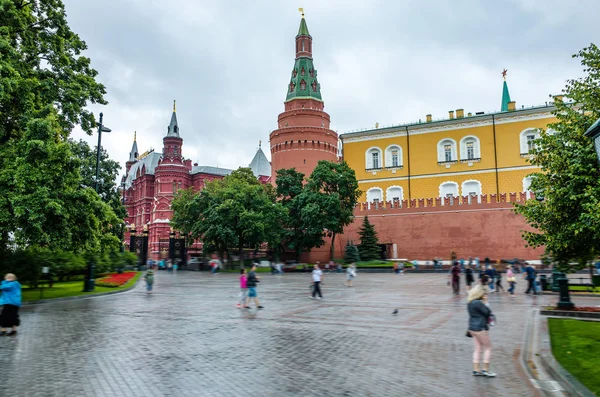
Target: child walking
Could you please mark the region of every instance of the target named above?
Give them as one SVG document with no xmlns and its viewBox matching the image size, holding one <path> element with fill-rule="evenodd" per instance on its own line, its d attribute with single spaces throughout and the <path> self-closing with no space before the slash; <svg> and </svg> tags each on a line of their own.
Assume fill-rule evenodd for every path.
<svg viewBox="0 0 600 397">
<path fill-rule="evenodd" d="M 236 306 L 239 308 L 246 307 L 247 305 L 248 296 L 247 291 L 248 291 L 247 286 L 247 278 L 246 269 L 241 269 L 240 272 L 241 276 L 240 277 L 240 299 Z"/>
<path fill-rule="evenodd" d="M 154 280 L 154 273 L 152 269 L 149 269 L 144 276 L 144 278 L 146 282 L 146 286 L 147 294 L 148 294 L 152 293 Z"/>
</svg>

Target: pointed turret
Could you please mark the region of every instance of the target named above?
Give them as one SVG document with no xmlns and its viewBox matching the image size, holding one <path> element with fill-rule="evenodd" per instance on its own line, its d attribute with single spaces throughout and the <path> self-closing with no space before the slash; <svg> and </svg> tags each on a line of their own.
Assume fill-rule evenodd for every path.
<svg viewBox="0 0 600 397">
<path fill-rule="evenodd" d="M 507 84 L 506 79 L 507 70 L 505 68 L 502 73 L 504 79 L 503 86 L 502 100 L 501 107 L 501 111 L 508 111 L 509 109 L 509 104 L 511 100 Z"/>
<path fill-rule="evenodd" d="M 256 153 L 249 166 L 254 174 L 257 178 L 261 176 L 271 176 L 271 165 L 266 156 L 262 150 L 260 141 L 259 143 L 259 147 Z"/>
<path fill-rule="evenodd" d="M 173 104 L 173 110 L 170 123 L 168 127 L 168 131 L 167 136 L 178 137 L 179 137 L 179 129 L 177 121 L 176 112 L 176 102 L 174 99 Z"/>
<path fill-rule="evenodd" d="M 136 139 L 136 132 L 134 132 L 134 140 L 130 154 L 129 161 L 131 162 L 135 162 L 137 159 L 139 154 Z"/>
<path fill-rule="evenodd" d="M 338 145 L 338 134 L 330 129 L 330 117 L 324 110 L 324 103 L 321 96 L 319 83 L 317 79 L 317 72 L 314 67 L 312 55 L 312 38 L 309 33 L 304 14 L 303 9 L 299 9 L 303 14 L 295 41 L 295 62 L 288 85 L 288 89 L 283 111 L 278 118 L 278 127 L 270 135 L 271 169 L 270 183 L 276 184 L 276 171 L 285 168 L 294 168 L 308 177 L 312 172 L 320 160 L 337 161 Z M 254 172 L 262 175 L 263 171 L 254 171 L 254 166 L 268 163 L 260 147 L 250 167 Z"/>
<path fill-rule="evenodd" d="M 302 17 L 296 40 L 296 59 L 288 86 L 286 102 L 296 98 L 311 98 L 321 101 L 320 85 L 317 79 L 317 72 L 314 66 L 312 56 L 312 38 L 309 33 L 302 9 L 300 9 L 302 12 Z"/>
</svg>

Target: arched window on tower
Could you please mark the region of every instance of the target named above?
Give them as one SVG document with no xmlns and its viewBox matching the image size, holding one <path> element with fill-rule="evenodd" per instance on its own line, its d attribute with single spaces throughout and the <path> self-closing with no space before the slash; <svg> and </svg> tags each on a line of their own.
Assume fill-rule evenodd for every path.
<svg viewBox="0 0 600 397">
<path fill-rule="evenodd" d="M 303 79 L 300 83 L 300 90 L 306 90 L 306 81 L 304 80 Z"/>
<path fill-rule="evenodd" d="M 303 66 L 300 73 L 302 75 L 300 76 L 305 76 L 305 69 Z"/>
<path fill-rule="evenodd" d="M 310 76 L 314 78 L 314 70 L 312 67 L 309 71 Z"/>
<path fill-rule="evenodd" d="M 176 145 L 173 149 L 173 154 L 174 156 L 178 156 L 178 148 Z"/>
<path fill-rule="evenodd" d="M 317 90 L 317 85 L 316 81 L 313 80 L 312 84 L 312 88 L 313 92 L 316 92 Z"/>
<path fill-rule="evenodd" d="M 290 82 L 289 88 L 290 92 L 293 92 L 295 88 L 295 84 L 292 82 L 291 84 Z"/>
<path fill-rule="evenodd" d="M 302 40 L 301 43 L 301 50 L 304 51 L 305 51 L 305 40 Z"/>
<path fill-rule="evenodd" d="M 298 70 L 294 69 L 292 75 L 292 76 L 294 79 L 297 75 L 297 71 Z"/>
</svg>

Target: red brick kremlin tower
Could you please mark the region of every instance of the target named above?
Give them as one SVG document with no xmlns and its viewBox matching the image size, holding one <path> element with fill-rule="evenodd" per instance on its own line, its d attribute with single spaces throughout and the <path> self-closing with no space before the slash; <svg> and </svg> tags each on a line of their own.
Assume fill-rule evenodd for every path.
<svg viewBox="0 0 600 397">
<path fill-rule="evenodd" d="M 298 33 L 296 37 L 296 53 L 295 62 L 288 85 L 285 110 L 278 118 L 278 128 L 270 134 L 272 177 L 271 181 L 275 184 L 276 171 L 285 168 L 293 168 L 309 177 L 319 160 L 337 161 L 338 145 L 338 135 L 330 129 L 330 116 L 323 110 L 324 106 L 317 77 L 317 72 L 313 65 L 312 52 L 312 38 L 309 33 L 303 12 Z"/>
</svg>

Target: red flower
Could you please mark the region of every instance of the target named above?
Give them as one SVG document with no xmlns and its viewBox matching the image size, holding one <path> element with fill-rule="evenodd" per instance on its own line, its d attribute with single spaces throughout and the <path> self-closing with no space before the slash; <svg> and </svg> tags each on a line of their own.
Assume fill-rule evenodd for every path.
<svg viewBox="0 0 600 397">
<path fill-rule="evenodd" d="M 125 272 L 121 274 L 112 274 L 97 280 L 96 285 L 111 287 L 116 287 L 124 285 L 135 276 L 136 272 Z"/>
</svg>

